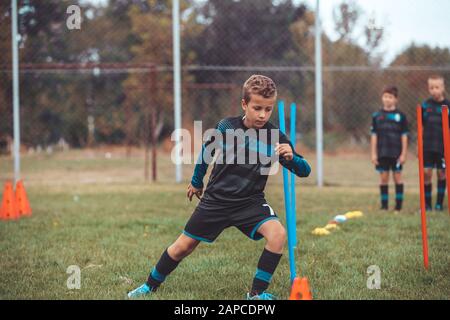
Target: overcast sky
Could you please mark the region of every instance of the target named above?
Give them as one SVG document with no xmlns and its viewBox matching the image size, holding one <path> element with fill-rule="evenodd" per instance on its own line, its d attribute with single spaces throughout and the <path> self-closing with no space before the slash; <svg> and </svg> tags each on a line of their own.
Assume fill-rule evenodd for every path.
<svg viewBox="0 0 450 320">
<path fill-rule="evenodd" d="M 387 55 L 391 58 L 404 49 L 413 42 L 417 44 L 427 44 L 431 46 L 438 46 L 450 48 L 450 0 L 353 0 L 365 13 L 364 19 L 374 16 L 377 22 L 385 28 L 385 37 L 383 48 Z M 326 33 L 333 38 L 336 36 L 333 27 L 333 9 L 343 0 L 321 0 L 321 6 L 323 26 Z M 306 2 L 311 9 L 315 9 L 316 0 L 305 0 L 300 2 Z"/>
</svg>

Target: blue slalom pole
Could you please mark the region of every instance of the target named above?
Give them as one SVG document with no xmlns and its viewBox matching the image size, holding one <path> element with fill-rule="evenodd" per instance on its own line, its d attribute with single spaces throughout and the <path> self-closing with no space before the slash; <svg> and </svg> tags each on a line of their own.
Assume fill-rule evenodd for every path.
<svg viewBox="0 0 450 320">
<path fill-rule="evenodd" d="M 296 202 L 295 179 L 295 174 L 291 172 L 290 175 L 291 190 L 290 194 L 291 198 L 291 220 L 290 224 L 292 237 L 292 244 L 294 248 L 297 246 L 296 221 Z M 292 103 L 290 107 L 290 117 L 291 121 L 290 134 L 290 140 L 295 149 L 296 141 L 296 109 L 297 107 L 295 103 Z"/>
<path fill-rule="evenodd" d="M 294 247 L 292 244 L 292 230 L 290 226 L 291 222 L 291 208 L 290 204 L 289 183 L 289 174 L 287 169 L 283 167 L 283 176 L 284 198 L 285 202 L 286 218 L 288 238 L 289 265 L 290 271 L 290 279 L 292 284 L 296 276 L 295 260 L 295 256 Z M 285 114 L 285 110 L 284 101 L 279 101 L 278 106 L 279 114 L 280 130 L 284 135 L 286 131 Z"/>
</svg>

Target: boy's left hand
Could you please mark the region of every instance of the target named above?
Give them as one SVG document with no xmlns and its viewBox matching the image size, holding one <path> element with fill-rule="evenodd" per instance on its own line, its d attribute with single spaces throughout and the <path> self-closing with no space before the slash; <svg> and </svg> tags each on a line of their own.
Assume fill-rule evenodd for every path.
<svg viewBox="0 0 450 320">
<path fill-rule="evenodd" d="M 200 189 L 196 188 L 190 184 L 188 186 L 187 195 L 187 199 L 188 197 L 189 201 L 192 201 L 192 199 L 194 195 L 200 200 L 203 193 L 203 189 L 201 187 Z"/>
<path fill-rule="evenodd" d="M 401 165 L 405 165 L 404 164 L 406 161 L 406 155 L 402 155 L 398 158 L 397 162 L 401 164 Z"/>
<path fill-rule="evenodd" d="M 276 154 L 280 156 L 289 161 L 291 161 L 292 160 L 294 156 L 293 151 L 290 145 L 288 144 L 281 144 L 277 143 L 275 149 Z"/>
</svg>

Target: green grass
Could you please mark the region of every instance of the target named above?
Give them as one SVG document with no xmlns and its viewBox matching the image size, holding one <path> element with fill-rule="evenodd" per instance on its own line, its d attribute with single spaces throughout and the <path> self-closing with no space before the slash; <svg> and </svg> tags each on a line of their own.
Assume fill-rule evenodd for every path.
<svg viewBox="0 0 450 320">
<path fill-rule="evenodd" d="M 0 299 L 124 299 L 127 292 L 143 282 L 164 249 L 179 235 L 196 205 L 185 198 L 185 184 L 179 185 L 168 183 L 140 183 L 140 159 L 83 159 L 48 157 L 39 161 L 31 157 L 24 160 L 24 177 L 34 216 L 16 221 L 0 222 Z M 309 278 L 315 299 L 448 299 L 450 295 L 449 215 L 433 212 L 428 215 L 428 226 L 431 269 L 425 272 L 423 265 L 417 188 L 413 184 L 414 177 L 409 176 L 404 213 L 396 216 L 392 213 L 382 213 L 377 210 L 379 204 L 376 175 L 371 172 L 349 175 L 349 171 L 340 174 L 345 177 L 340 185 L 319 189 L 313 186 L 313 179 L 305 180 L 306 185 L 298 180 L 297 197 L 298 213 L 297 217 L 299 245 L 296 252 L 298 267 L 303 275 Z M 249 240 L 234 228 L 225 230 L 214 244 L 201 244 L 197 250 L 184 261 L 152 298 L 159 299 L 241 299 L 248 290 L 264 243 Z M 363 218 L 347 221 L 340 229 L 325 237 L 311 235 L 313 228 L 324 226 L 334 215 L 360 209 L 365 214 Z M 285 299 L 289 292 L 289 271 L 286 252 L 275 274 L 270 291 Z M 284 222 L 284 209 L 281 179 L 279 174 L 270 180 L 266 193 L 268 201 Z M 81 290 L 68 290 L 66 284 L 69 275 L 65 272 L 70 265 L 78 265 L 81 269 Z M 381 290 L 367 290 L 367 267 L 377 265 L 381 270 Z M 345 158 L 337 158 L 328 169 L 330 176 L 338 182 L 339 172 L 344 168 Z M 171 167 L 163 158 L 160 162 L 162 182 L 171 180 Z M 367 165 L 365 157 L 354 161 L 354 169 L 361 170 Z M 1 158 L 0 164 L 2 168 L 9 166 L 9 159 Z M 9 177 L 3 174 L 0 178 L 3 182 Z M 414 165 L 410 163 L 410 172 L 414 173 Z M 355 186 L 349 187 L 352 178 Z"/>
</svg>

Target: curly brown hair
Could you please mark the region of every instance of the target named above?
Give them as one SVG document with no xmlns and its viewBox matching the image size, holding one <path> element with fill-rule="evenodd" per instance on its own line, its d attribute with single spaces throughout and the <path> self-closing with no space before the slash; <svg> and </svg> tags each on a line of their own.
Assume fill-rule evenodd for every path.
<svg viewBox="0 0 450 320">
<path fill-rule="evenodd" d="M 255 94 L 260 95 L 265 98 L 271 98 L 277 96 L 277 89 L 275 83 L 271 78 L 261 75 L 252 75 L 243 85 L 242 95 L 245 103 L 249 103 L 251 99 L 251 94 Z"/>
</svg>

